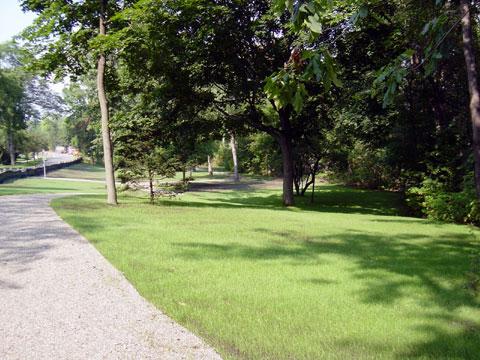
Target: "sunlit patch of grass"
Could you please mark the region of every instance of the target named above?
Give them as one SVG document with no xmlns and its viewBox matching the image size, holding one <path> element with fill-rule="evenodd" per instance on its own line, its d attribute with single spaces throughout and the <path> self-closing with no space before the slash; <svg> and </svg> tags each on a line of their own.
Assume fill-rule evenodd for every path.
<svg viewBox="0 0 480 360">
<path fill-rule="evenodd" d="M 0 196 L 5 195 L 38 194 L 37 193 L 105 193 L 105 185 L 101 183 L 82 182 L 45 179 L 36 177 L 26 178 L 0 184 Z"/>
<path fill-rule="evenodd" d="M 105 179 L 105 171 L 103 165 L 95 165 L 84 163 L 79 163 L 68 167 L 53 171 L 48 173 L 48 177 L 53 178 L 67 178 L 78 179 L 93 180 L 97 180 L 101 181 Z"/>
</svg>

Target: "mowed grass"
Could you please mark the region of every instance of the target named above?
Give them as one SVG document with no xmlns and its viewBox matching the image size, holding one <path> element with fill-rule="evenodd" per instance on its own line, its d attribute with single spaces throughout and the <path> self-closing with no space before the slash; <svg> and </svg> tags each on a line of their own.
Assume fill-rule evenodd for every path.
<svg viewBox="0 0 480 360">
<path fill-rule="evenodd" d="M 61 169 L 49 172 L 47 176 L 50 178 L 66 178 L 73 179 L 92 180 L 105 181 L 105 171 L 103 165 L 100 164 L 94 165 L 86 163 L 80 163 Z M 199 170 L 192 173 L 193 181 L 203 182 L 204 181 L 226 181 L 232 175 L 228 172 L 218 171 L 215 169 L 213 176 L 210 176 L 205 168 L 199 168 Z M 171 178 L 164 178 L 158 179 L 159 183 L 168 183 L 181 181 L 183 178 L 183 172 L 176 172 L 175 177 Z M 242 181 L 263 180 L 270 178 L 265 177 L 246 175 L 242 175 Z M 190 173 L 188 170 L 185 176 L 189 177 Z"/>
<path fill-rule="evenodd" d="M 100 183 L 73 181 L 54 180 L 37 177 L 30 177 L 0 184 L 0 196 L 5 195 L 19 195 L 26 194 L 49 193 L 95 193 L 97 194 L 105 192 L 105 184 Z"/>
<path fill-rule="evenodd" d="M 42 164 L 42 160 L 24 160 L 18 159 L 20 160 L 17 160 L 16 164 L 12 166 L 13 165 L 6 165 L 0 164 L 0 170 L 17 169 L 29 167 L 34 167 L 38 165 Z"/>
<path fill-rule="evenodd" d="M 101 181 L 105 180 L 105 171 L 103 165 L 99 164 L 94 165 L 86 163 L 80 163 L 61 169 L 49 172 L 47 177 L 54 178 L 65 178 L 89 180 L 97 180 Z M 203 169 L 200 170 L 202 171 L 192 172 L 192 176 L 197 180 L 213 179 L 216 180 L 224 180 L 227 174 L 223 172 L 218 172 L 213 176 L 209 176 L 207 171 Z M 177 172 L 175 177 L 166 179 L 161 178 L 160 182 L 174 182 L 182 180 L 183 176 L 182 172 Z M 189 172 L 187 172 L 185 176 L 189 177 Z"/>
<path fill-rule="evenodd" d="M 105 171 L 103 165 L 93 165 L 85 163 L 79 163 L 65 168 L 49 172 L 47 176 L 51 178 L 69 178 L 76 179 L 93 180 L 97 180 L 101 181 L 105 180 Z"/>
<path fill-rule="evenodd" d="M 309 205 L 306 199 L 295 208 L 285 209 L 280 205 L 280 192 L 275 190 L 190 193 L 179 199 L 162 201 L 155 206 L 148 205 L 144 199 L 124 196 L 117 208 L 105 205 L 102 196 L 73 197 L 54 200 L 53 206 L 64 219 L 89 239 L 108 260 L 125 274 L 142 295 L 173 318 L 202 337 L 228 359 L 401 359 L 405 358 L 456 359 L 476 359 L 480 353 L 480 299 L 464 289 L 472 258 L 480 253 L 479 230 L 464 226 L 432 223 L 424 220 L 397 216 L 398 200 L 394 194 L 353 190 L 324 184 L 318 191 L 315 205 Z"/>
</svg>

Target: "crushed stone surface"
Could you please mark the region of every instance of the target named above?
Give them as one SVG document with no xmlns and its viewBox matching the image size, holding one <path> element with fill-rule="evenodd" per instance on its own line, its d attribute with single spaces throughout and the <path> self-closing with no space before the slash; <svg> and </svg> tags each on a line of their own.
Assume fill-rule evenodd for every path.
<svg viewBox="0 0 480 360">
<path fill-rule="evenodd" d="M 199 338 L 172 320 L 141 297 L 131 284 L 84 238 L 59 218 L 49 205 L 51 199 L 60 195 L 0 196 L 0 359 L 220 359 L 219 355 Z"/>
</svg>

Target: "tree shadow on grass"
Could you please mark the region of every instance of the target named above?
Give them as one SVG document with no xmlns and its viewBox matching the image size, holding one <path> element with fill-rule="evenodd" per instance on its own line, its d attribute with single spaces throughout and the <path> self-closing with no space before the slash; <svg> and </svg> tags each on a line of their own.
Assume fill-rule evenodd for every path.
<svg viewBox="0 0 480 360">
<path fill-rule="evenodd" d="M 474 358 L 480 354 L 480 319 L 473 319 L 468 323 L 457 316 L 459 309 L 480 310 L 480 299 L 467 292 L 465 286 L 467 280 L 465 275 L 469 270 L 471 257 L 480 255 L 480 244 L 474 235 L 445 232 L 433 239 L 425 233 L 406 233 L 387 235 L 379 233 L 360 233 L 354 230 L 348 230 L 327 236 L 310 236 L 294 231 L 278 231 L 270 229 L 258 228 L 251 231 L 266 235 L 264 241 L 257 246 L 235 243 L 224 245 L 208 243 L 175 243 L 179 250 L 176 255 L 191 260 L 236 258 L 254 262 L 278 259 L 287 267 L 296 265 L 321 263 L 327 261 L 324 255 L 331 254 L 347 258 L 352 265 L 351 272 L 352 281 L 361 287 L 357 294 L 358 298 L 366 304 L 378 304 L 395 306 L 398 301 L 414 297 L 426 311 L 417 317 L 428 317 L 428 309 L 435 309 L 437 316 L 445 316 L 428 327 L 412 329 L 424 334 L 428 340 L 411 346 L 406 354 L 398 354 L 398 358 L 413 357 L 442 358 Z M 328 286 L 330 284 L 319 281 L 316 285 Z M 415 297 L 417 291 L 421 296 Z"/>
<path fill-rule="evenodd" d="M 208 191 L 210 196 L 207 201 L 197 200 L 158 200 L 156 205 L 163 206 L 194 207 L 203 208 L 224 208 L 237 209 L 241 208 L 258 209 L 267 209 L 283 211 L 307 211 L 337 213 L 347 213 L 381 215 L 393 216 L 394 215 L 400 215 L 405 213 L 401 199 L 398 194 L 386 192 L 352 189 L 336 185 L 322 185 L 316 192 L 314 204 L 310 203 L 310 197 L 296 197 L 296 206 L 291 208 L 287 208 L 282 205 L 282 197 L 280 191 L 270 190 L 257 190 L 253 192 L 248 190 L 226 191 Z"/>
<path fill-rule="evenodd" d="M 405 233 L 388 236 L 382 233 L 362 233 L 352 229 L 339 233 L 326 236 L 309 236 L 293 230 L 279 231 L 261 228 L 256 228 L 251 231 L 264 234 L 267 245 L 252 246 L 239 243 L 219 244 L 192 242 L 175 244 L 182 250 L 176 255 L 193 259 L 223 259 L 228 257 L 255 260 L 289 259 L 294 263 L 302 263 L 306 260 L 321 260 L 320 256 L 326 254 L 336 254 L 349 258 L 362 273 L 358 276 L 359 280 L 369 279 L 369 285 L 364 294 L 365 302 L 392 302 L 396 296 L 384 297 L 385 287 L 389 287 L 388 294 L 401 293 L 400 288 L 408 284 L 420 284 L 430 290 L 431 300 L 445 307 L 453 308 L 465 303 L 466 299 L 458 296 L 457 289 L 446 288 L 438 283 L 438 279 L 454 281 L 462 280 L 470 265 L 468 260 L 476 254 L 480 254 L 480 243 L 470 234 L 449 233 L 445 232 L 438 238 L 432 240 L 424 233 Z M 389 273 L 405 276 L 406 281 L 389 283 Z"/>
<path fill-rule="evenodd" d="M 354 229 L 346 229 L 330 235 L 310 235 L 294 230 L 279 230 L 263 228 L 251 228 L 252 238 L 262 234 L 263 240 L 257 244 L 251 245 L 243 243 L 181 242 L 174 243 L 178 250 L 174 256 L 192 261 L 215 260 L 223 261 L 227 258 L 256 262 L 282 260 L 282 266 L 301 266 L 306 263 L 313 264 L 328 261 L 329 254 L 346 258 L 352 266 L 348 270 L 352 280 L 361 288 L 356 295 L 363 303 L 395 306 L 396 301 L 412 298 L 418 290 L 423 296 L 414 298 L 426 311 L 411 316 L 419 318 L 430 324 L 410 330 L 422 333 L 424 341 L 410 345 L 400 353 L 391 355 L 400 358 L 476 358 L 480 352 L 480 332 L 478 318 L 469 322 L 458 317 L 459 310 L 479 311 L 480 301 L 464 289 L 471 258 L 480 254 L 480 245 L 474 234 L 453 232 L 450 228 L 440 229 L 434 238 L 427 228 L 414 228 L 408 233 L 361 231 Z M 354 212 L 372 214 L 383 214 L 391 199 L 382 192 L 372 198 L 372 192 L 360 192 L 361 196 L 350 196 L 348 189 L 333 186 L 328 192 L 318 194 L 318 199 L 324 202 L 311 211 L 324 211 L 332 207 L 341 213 Z M 172 200 L 164 203 L 169 206 L 237 208 L 263 208 L 286 210 L 280 205 L 280 195 L 266 193 L 259 195 L 235 192 L 215 194 L 210 202 Z M 335 286 L 337 279 L 302 279 L 302 283 L 313 286 Z M 413 219 L 375 219 L 367 221 L 383 221 L 405 225 L 429 223 Z M 100 228 L 106 226 L 99 221 L 88 225 Z M 433 313 L 437 321 L 428 322 Z M 344 207 L 335 207 L 338 201 Z M 356 209 L 364 205 L 367 210 Z M 371 199 L 374 205 L 368 204 Z"/>
<path fill-rule="evenodd" d="M 436 359 L 478 359 L 480 355 L 480 326 L 475 322 L 446 314 L 438 316 L 434 320 L 440 320 L 450 328 L 450 332 L 438 326 L 426 325 L 415 329 L 428 335 L 428 340 L 411 345 L 409 350 L 397 355 L 397 359 L 414 358 L 419 358 L 423 359 L 427 358 Z"/>
</svg>

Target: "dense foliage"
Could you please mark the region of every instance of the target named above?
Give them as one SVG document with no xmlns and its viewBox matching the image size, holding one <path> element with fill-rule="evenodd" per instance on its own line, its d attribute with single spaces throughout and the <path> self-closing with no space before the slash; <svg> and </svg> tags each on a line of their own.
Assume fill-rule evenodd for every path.
<svg viewBox="0 0 480 360">
<path fill-rule="evenodd" d="M 13 41 L 0 45 L 0 163 L 15 165 L 17 157 L 20 153 L 26 154 L 27 159 L 29 154 L 38 152 L 48 147 L 48 135 L 53 133 L 48 131 L 48 124 L 44 124 L 44 129 L 39 128 L 40 119 L 59 112 L 63 106 L 63 101 L 49 89 L 47 81 L 26 68 L 31 58 L 31 54 Z"/>
<path fill-rule="evenodd" d="M 36 24 L 25 33 L 29 46 L 41 52 L 33 67 L 77 77 L 64 98 L 70 109 L 66 121 L 64 139 L 94 160 L 102 154 L 95 85 L 91 73 L 96 57 L 106 54 L 106 86 L 110 108 L 112 136 L 117 168 L 125 170 L 132 144 L 144 142 L 141 152 L 153 152 L 159 148 L 167 149 L 178 170 L 185 171 L 208 161 L 229 170 L 233 170 L 230 140 L 234 133 L 235 154 L 241 171 L 265 175 L 284 175 L 284 204 L 293 204 L 293 194 L 306 195 L 320 173 L 356 186 L 397 191 L 407 195 L 415 211 L 439 219 L 463 222 L 477 222 L 474 185 L 472 146 L 475 138 L 468 109 L 470 97 L 465 60 L 465 42 L 460 29 L 466 17 L 460 10 L 465 1 L 375 0 L 324 1 L 269 1 L 143 0 L 123 2 L 103 2 L 109 30 L 100 36 L 95 24 L 102 9 L 97 2 L 23 1 L 24 7 L 41 14 Z M 477 22 L 478 6 L 467 4 L 475 36 L 479 29 Z M 44 38 L 53 31 L 58 37 L 57 45 L 49 47 Z M 59 6 L 55 16 L 46 11 Z"/>
</svg>

